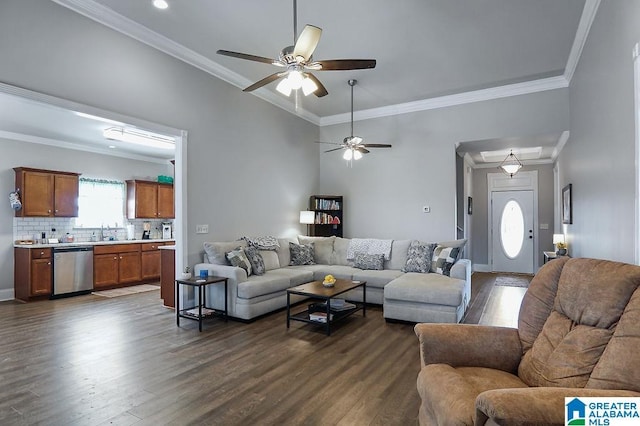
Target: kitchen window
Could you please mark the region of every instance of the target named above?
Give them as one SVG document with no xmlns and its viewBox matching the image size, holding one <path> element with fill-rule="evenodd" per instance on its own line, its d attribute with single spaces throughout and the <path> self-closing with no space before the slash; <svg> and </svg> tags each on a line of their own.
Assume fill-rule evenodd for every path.
<svg viewBox="0 0 640 426">
<path fill-rule="evenodd" d="M 98 179 L 84 178 L 80 178 L 79 183 L 79 197 L 78 201 L 79 211 L 75 226 L 79 228 L 124 227 L 125 188 L 124 182 Z"/>
</svg>

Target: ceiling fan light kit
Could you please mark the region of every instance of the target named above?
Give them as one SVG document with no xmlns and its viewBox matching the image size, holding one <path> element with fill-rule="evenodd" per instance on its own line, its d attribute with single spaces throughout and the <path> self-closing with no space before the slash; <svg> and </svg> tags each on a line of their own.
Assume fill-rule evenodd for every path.
<svg viewBox="0 0 640 426">
<path fill-rule="evenodd" d="M 284 79 L 277 85 L 276 90 L 286 96 L 290 96 L 292 91 L 301 89 L 306 97 L 312 93 L 319 97 L 327 96 L 328 92 L 324 86 L 310 71 L 332 71 L 376 68 L 376 59 L 341 59 L 314 61 L 312 56 L 320 40 L 322 29 L 312 25 L 306 25 L 298 37 L 297 30 L 297 1 L 293 0 L 294 18 L 294 45 L 285 47 L 280 53 L 277 59 L 272 59 L 264 57 L 226 50 L 218 50 L 217 54 L 274 65 L 286 69 L 286 71 L 272 74 L 247 87 L 242 91 L 250 92 L 281 78 Z"/>
<path fill-rule="evenodd" d="M 511 149 L 511 151 L 498 167 L 502 172 L 508 175 L 512 178 L 523 166 L 519 159 L 515 155 Z"/>
</svg>

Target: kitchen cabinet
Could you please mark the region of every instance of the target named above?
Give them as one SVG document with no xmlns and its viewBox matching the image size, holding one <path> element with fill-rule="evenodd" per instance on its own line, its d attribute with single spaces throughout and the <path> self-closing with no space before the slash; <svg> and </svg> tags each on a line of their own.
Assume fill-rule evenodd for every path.
<svg viewBox="0 0 640 426">
<path fill-rule="evenodd" d="M 141 244 L 141 276 L 142 280 L 151 280 L 160 278 L 161 266 L 161 255 L 159 247 L 165 244 L 161 242 L 159 243 L 145 243 Z"/>
<path fill-rule="evenodd" d="M 94 246 L 94 288 L 97 289 L 117 286 L 121 284 L 135 283 L 141 281 L 141 244 L 113 244 L 115 245 Z"/>
<path fill-rule="evenodd" d="M 175 281 L 176 277 L 175 268 L 175 246 L 169 246 L 161 248 L 161 276 L 160 280 L 161 284 L 161 297 L 163 301 L 163 305 L 170 308 L 175 308 Z"/>
<path fill-rule="evenodd" d="M 74 173 L 19 167 L 14 169 L 15 173 L 15 188 L 19 189 L 22 205 L 22 209 L 15 212 L 15 217 L 78 217 L 79 173 Z"/>
<path fill-rule="evenodd" d="M 52 292 L 53 269 L 52 260 L 52 248 L 33 249 L 27 248 L 14 248 L 14 288 L 15 298 L 22 301 L 28 301 L 34 298 L 43 297 L 49 297 Z"/>
<path fill-rule="evenodd" d="M 174 208 L 174 185 L 149 181 L 135 180 L 127 180 L 127 218 L 132 219 L 136 218 L 159 219 L 171 219 L 175 217 Z"/>
</svg>

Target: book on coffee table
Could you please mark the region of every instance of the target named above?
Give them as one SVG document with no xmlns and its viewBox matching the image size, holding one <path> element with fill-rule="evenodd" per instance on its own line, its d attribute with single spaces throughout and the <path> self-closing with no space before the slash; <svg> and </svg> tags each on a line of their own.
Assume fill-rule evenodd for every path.
<svg viewBox="0 0 640 426">
<path fill-rule="evenodd" d="M 327 316 L 326 312 L 311 312 L 313 313 L 309 313 L 309 320 L 325 323 L 327 322 Z M 330 322 L 333 318 L 333 314 L 330 314 L 329 318 Z"/>
</svg>

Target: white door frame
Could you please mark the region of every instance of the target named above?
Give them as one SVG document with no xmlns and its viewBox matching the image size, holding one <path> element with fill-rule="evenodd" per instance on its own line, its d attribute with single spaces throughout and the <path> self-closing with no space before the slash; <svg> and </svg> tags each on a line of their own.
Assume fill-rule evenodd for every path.
<svg viewBox="0 0 640 426">
<path fill-rule="evenodd" d="M 487 173 L 487 204 L 488 208 L 487 213 L 488 260 L 491 271 L 493 269 L 493 262 L 492 213 L 492 192 L 527 190 L 533 191 L 533 233 L 534 241 L 533 245 L 534 257 L 534 271 L 537 270 L 539 264 L 538 223 L 538 170 L 531 171 L 522 171 L 511 177 L 502 173 Z"/>
</svg>

